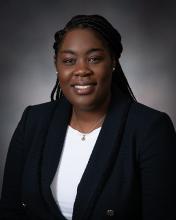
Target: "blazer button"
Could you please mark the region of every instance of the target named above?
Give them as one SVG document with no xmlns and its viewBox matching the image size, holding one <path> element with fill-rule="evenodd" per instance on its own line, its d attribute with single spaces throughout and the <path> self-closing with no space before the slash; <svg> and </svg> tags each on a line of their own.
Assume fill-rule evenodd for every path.
<svg viewBox="0 0 176 220">
<path fill-rule="evenodd" d="M 26 207 L 26 203 L 22 202 L 21 205 L 24 209 Z"/>
<path fill-rule="evenodd" d="M 106 211 L 106 215 L 111 217 L 114 216 L 114 210 L 113 210 L 110 209 Z"/>
</svg>

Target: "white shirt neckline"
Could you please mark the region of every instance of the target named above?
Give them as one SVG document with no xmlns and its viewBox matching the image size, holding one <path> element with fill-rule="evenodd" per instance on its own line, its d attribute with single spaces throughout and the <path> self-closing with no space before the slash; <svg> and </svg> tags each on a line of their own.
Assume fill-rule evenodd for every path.
<svg viewBox="0 0 176 220">
<path fill-rule="evenodd" d="M 91 132 L 86 135 L 86 140 L 81 140 L 82 133 L 75 129 L 70 126 L 68 126 L 64 144 L 58 167 L 53 180 L 50 187 L 54 198 L 56 202 L 62 213 L 66 219 L 70 220 L 72 219 L 73 207 L 77 192 L 77 187 L 80 181 L 85 170 L 90 157 L 92 152 L 98 136 L 101 129 L 101 127 L 95 129 Z"/>
</svg>

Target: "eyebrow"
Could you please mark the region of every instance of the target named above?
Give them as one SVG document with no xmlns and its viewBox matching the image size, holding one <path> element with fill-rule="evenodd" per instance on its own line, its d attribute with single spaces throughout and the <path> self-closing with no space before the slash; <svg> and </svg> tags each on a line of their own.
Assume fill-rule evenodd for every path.
<svg viewBox="0 0 176 220">
<path fill-rule="evenodd" d="M 104 52 L 104 49 L 100 48 L 93 48 L 89 49 L 86 53 L 87 54 L 94 52 L 95 52 L 99 51 Z M 77 53 L 72 50 L 68 49 L 66 50 L 61 50 L 60 52 L 61 54 L 65 53 L 69 53 L 74 55 Z"/>
</svg>

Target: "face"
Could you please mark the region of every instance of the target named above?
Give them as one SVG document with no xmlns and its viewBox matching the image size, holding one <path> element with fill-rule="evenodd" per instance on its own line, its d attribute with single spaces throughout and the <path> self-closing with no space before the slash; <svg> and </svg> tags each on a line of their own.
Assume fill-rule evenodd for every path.
<svg viewBox="0 0 176 220">
<path fill-rule="evenodd" d="M 67 32 L 61 44 L 57 55 L 55 59 L 56 68 L 58 75 L 60 86 L 64 95 L 75 108 L 83 110 L 94 110 L 100 108 L 108 103 L 110 98 L 111 89 L 112 69 L 113 63 L 111 55 L 106 45 L 100 37 L 96 32 L 88 28 L 84 29 L 77 28 Z"/>
</svg>

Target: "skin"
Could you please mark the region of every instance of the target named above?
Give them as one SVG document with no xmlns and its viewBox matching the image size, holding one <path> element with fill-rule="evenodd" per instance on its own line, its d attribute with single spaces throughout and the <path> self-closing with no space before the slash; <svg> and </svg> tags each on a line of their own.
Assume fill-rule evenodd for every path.
<svg viewBox="0 0 176 220">
<path fill-rule="evenodd" d="M 64 37 L 61 44 L 57 55 L 55 58 L 55 64 L 58 75 L 60 86 L 64 95 L 69 101 L 73 106 L 73 111 L 70 123 L 71 126 L 78 130 L 82 132 L 89 132 L 91 128 L 100 119 L 105 115 L 108 107 L 111 95 L 111 91 L 112 69 L 114 65 L 114 61 L 106 44 L 96 32 L 91 29 L 87 28 L 82 29 L 80 28 L 75 28 L 75 29 L 68 31 Z M 97 124 L 97 128 L 102 124 Z M 79 126 L 77 125 L 79 120 Z"/>
</svg>

